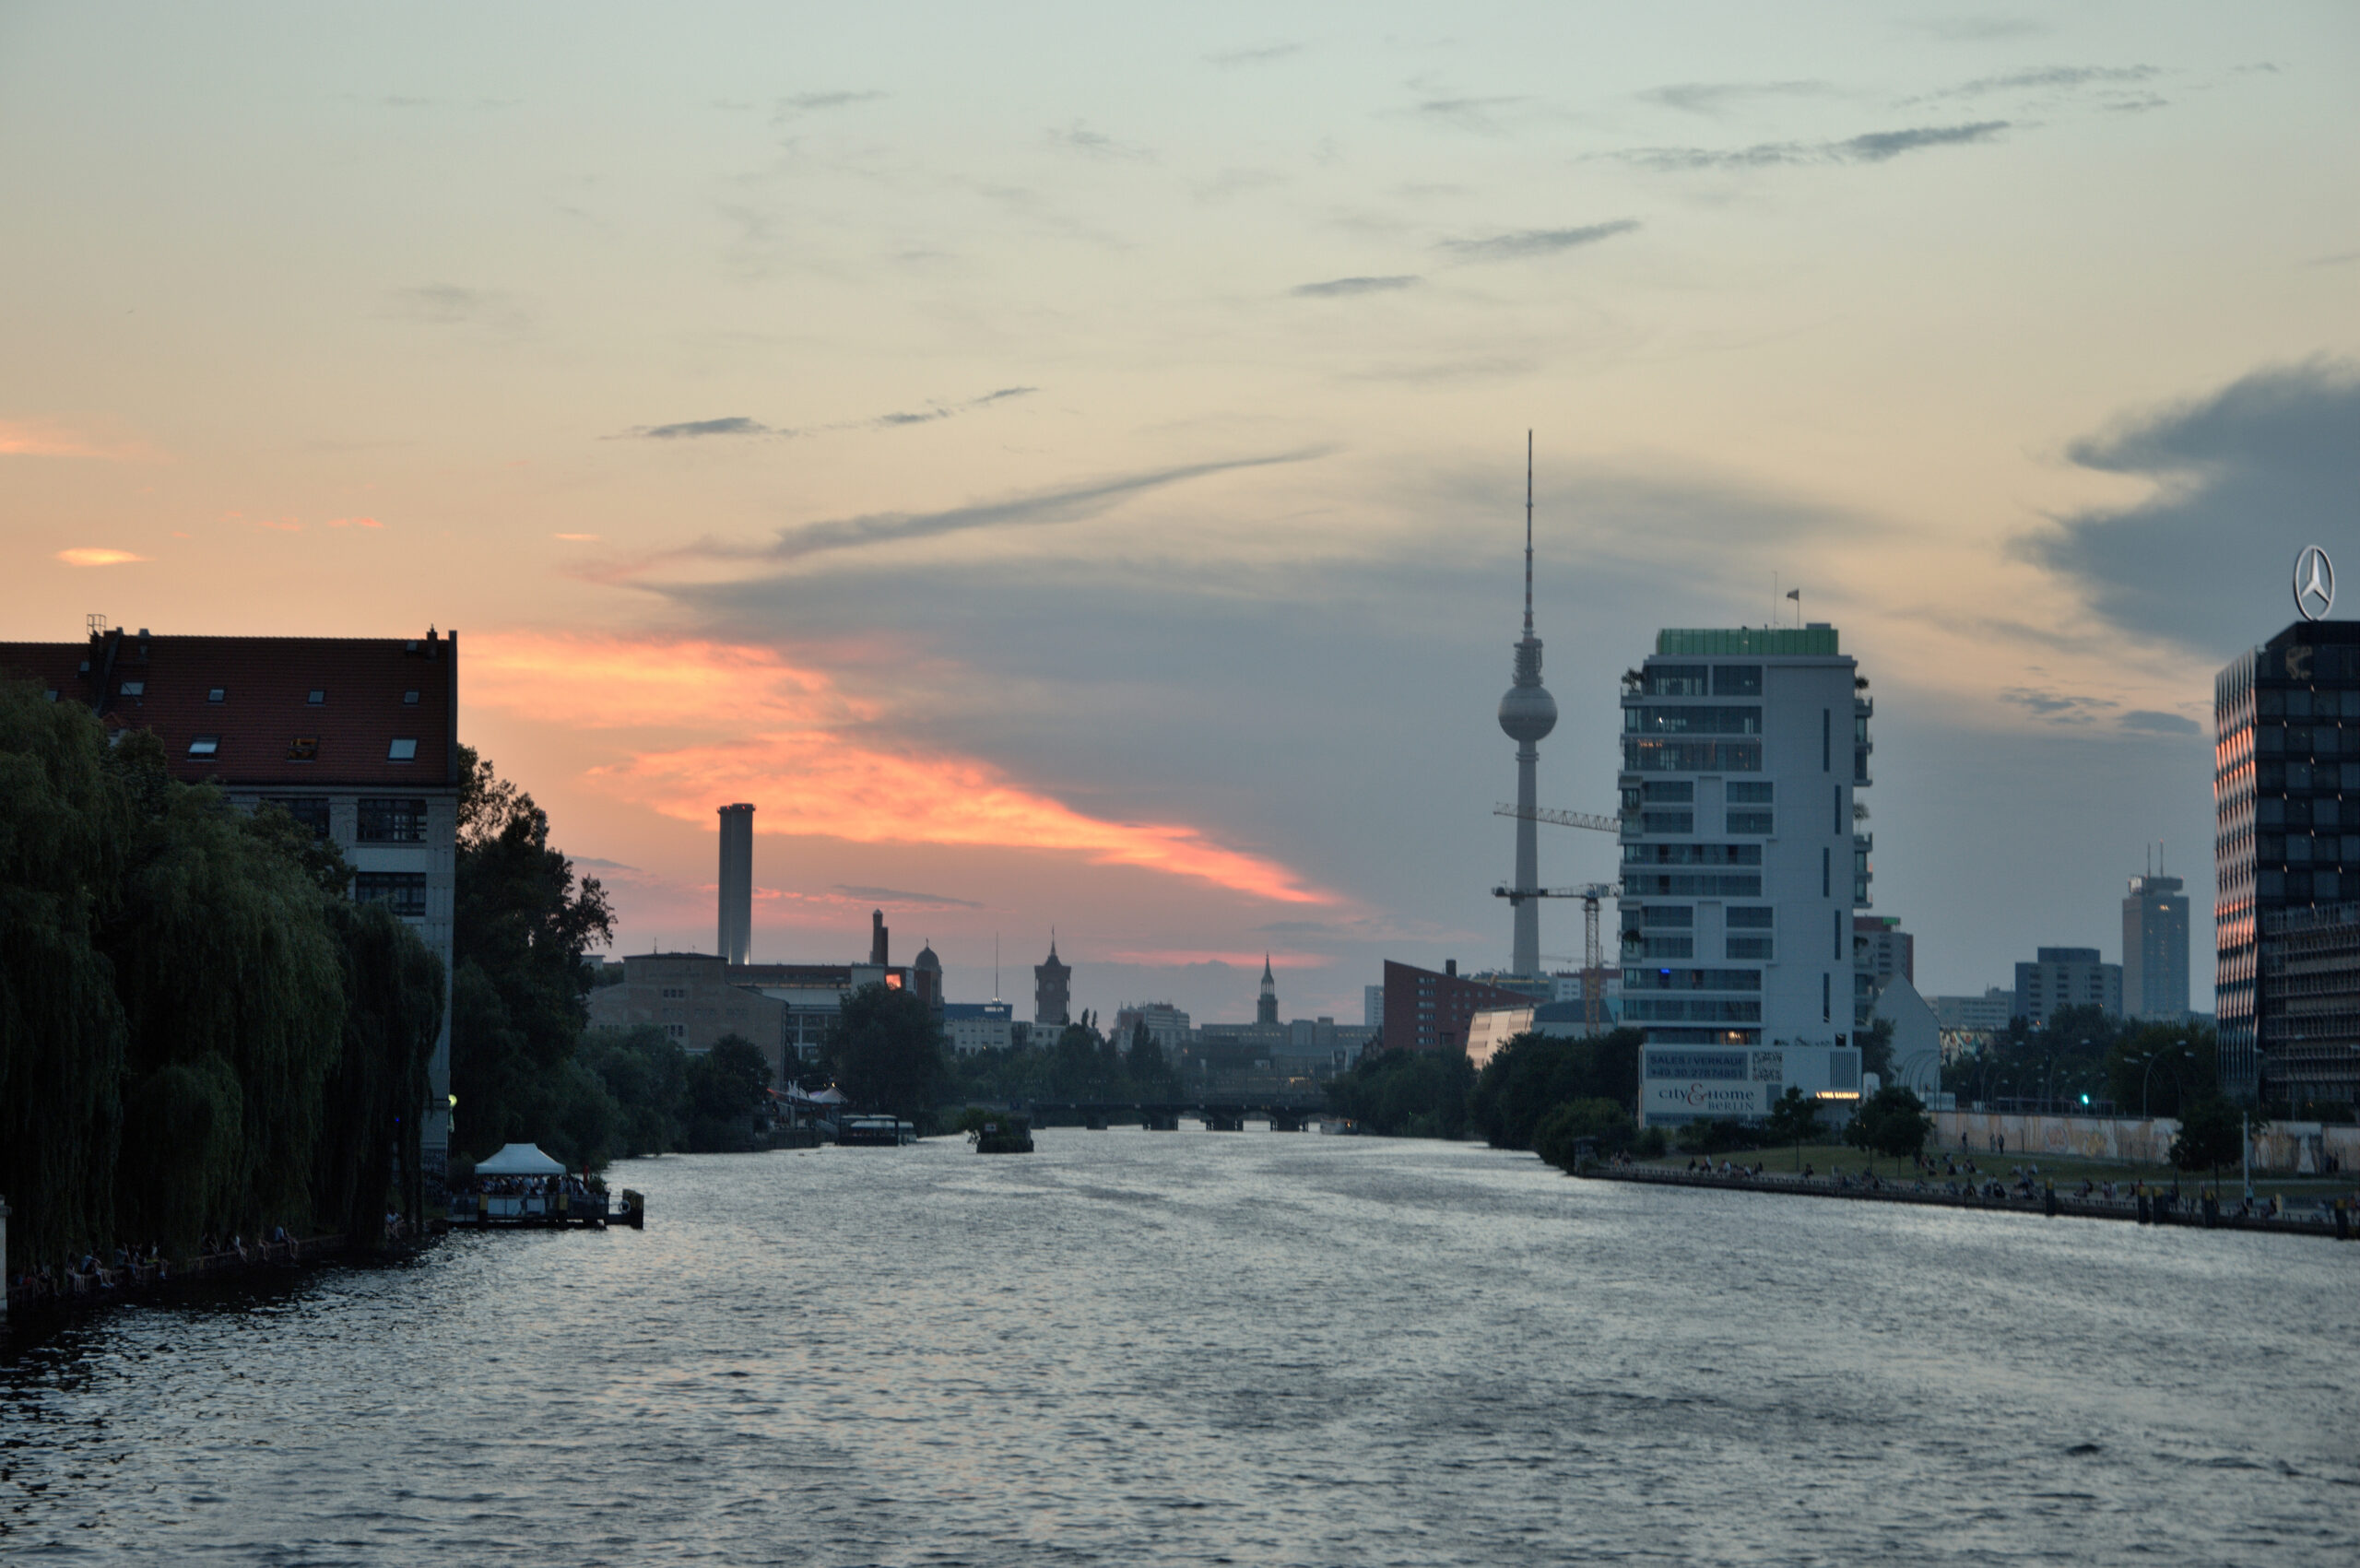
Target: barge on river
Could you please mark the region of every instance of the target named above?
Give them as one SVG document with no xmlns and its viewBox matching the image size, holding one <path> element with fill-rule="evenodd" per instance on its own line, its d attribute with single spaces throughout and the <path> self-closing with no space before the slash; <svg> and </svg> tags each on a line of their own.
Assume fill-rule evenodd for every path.
<svg viewBox="0 0 2360 1568">
<path fill-rule="evenodd" d="M 554 1227 L 578 1226 L 603 1229 L 612 1223 L 644 1229 L 644 1198 L 635 1190 L 624 1189 L 620 1205 L 613 1204 L 603 1183 L 568 1174 L 562 1165 L 534 1145 L 511 1143 L 476 1167 L 472 1192 L 454 1196 L 453 1222 L 481 1228 Z"/>
</svg>

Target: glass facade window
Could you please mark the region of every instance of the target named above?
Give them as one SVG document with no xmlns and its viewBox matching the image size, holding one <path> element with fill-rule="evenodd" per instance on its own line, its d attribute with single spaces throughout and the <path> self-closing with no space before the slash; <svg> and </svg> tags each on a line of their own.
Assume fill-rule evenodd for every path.
<svg viewBox="0 0 2360 1568">
<path fill-rule="evenodd" d="M 1756 898 L 1762 897 L 1762 876 L 1758 874 L 1626 871 L 1622 880 L 1628 897 Z"/>
<path fill-rule="evenodd" d="M 1730 929 L 1771 930 L 1775 924 L 1775 908 L 1768 906 L 1731 907 L 1725 912 L 1725 923 Z"/>
<path fill-rule="evenodd" d="M 265 803 L 280 808 L 299 822 L 312 829 L 316 838 L 325 838 L 330 832 L 330 802 L 325 796 L 271 796 Z"/>
<path fill-rule="evenodd" d="M 1761 971 L 1753 969 L 1708 969 L 1629 968 L 1624 971 L 1622 982 L 1625 990 L 1651 990 L 1760 991 Z"/>
<path fill-rule="evenodd" d="M 404 918 L 423 918 L 426 914 L 426 877 L 424 873 L 360 872 L 355 875 L 352 891 L 353 902 L 360 903 L 384 902 L 390 905 L 394 914 Z"/>
<path fill-rule="evenodd" d="M 358 805 L 358 838 L 362 843 L 423 843 L 426 835 L 427 804 L 423 799 L 364 798 Z"/>
<path fill-rule="evenodd" d="M 1766 961 L 1775 958 L 1774 938 L 1766 936 L 1751 936 L 1730 935 L 1725 938 L 1725 957 L 1729 960 L 1754 960 Z"/>
<path fill-rule="evenodd" d="M 1651 927 L 1690 928 L 1693 926 L 1695 911 L 1692 905 L 1657 905 L 1647 907 L 1643 913 L 1643 924 Z"/>
<path fill-rule="evenodd" d="M 1713 694 L 1717 696 L 1760 696 L 1762 692 L 1762 666 L 1758 665 L 1719 665 L 1713 667 Z"/>
<path fill-rule="evenodd" d="M 1622 857 L 1626 865 L 1650 864 L 1658 865 L 1758 866 L 1762 864 L 1763 846 L 1759 844 L 1683 843 L 1625 843 Z"/>
<path fill-rule="evenodd" d="M 1726 799 L 1729 805 L 1768 805 L 1773 802 L 1774 787 L 1772 783 L 1764 781 L 1732 781 L 1726 785 Z"/>
<path fill-rule="evenodd" d="M 1640 739 L 1625 741 L 1624 770 L 1634 772 L 1761 772 L 1762 748 L 1759 740 L 1685 741 Z"/>
<path fill-rule="evenodd" d="M 1695 784 L 1689 781 L 1650 781 L 1642 785 L 1643 800 L 1647 805 L 1693 803 Z"/>
<path fill-rule="evenodd" d="M 1743 811 L 1732 810 L 1727 814 L 1727 831 L 1731 834 L 1757 834 L 1767 835 L 1773 833 L 1773 813 L 1769 811 Z"/>
<path fill-rule="evenodd" d="M 1687 834 L 1694 831 L 1694 815 L 1693 811 L 1642 811 L 1640 819 L 1641 831 L 1651 834 Z"/>
<path fill-rule="evenodd" d="M 1701 665 L 1653 665 L 1644 671 L 1639 686 L 1640 693 L 1649 696 L 1702 696 L 1706 694 L 1708 666 Z"/>
<path fill-rule="evenodd" d="M 1763 711 L 1757 706 L 1722 706 L 1683 705 L 1680 706 L 1631 706 L 1623 709 L 1625 733 L 1655 735 L 1760 735 Z"/>
</svg>

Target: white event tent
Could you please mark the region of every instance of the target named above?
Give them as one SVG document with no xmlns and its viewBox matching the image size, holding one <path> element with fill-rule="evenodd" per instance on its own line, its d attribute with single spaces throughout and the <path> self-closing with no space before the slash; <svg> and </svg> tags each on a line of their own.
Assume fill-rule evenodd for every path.
<svg viewBox="0 0 2360 1568">
<path fill-rule="evenodd" d="M 531 1143 L 510 1143 L 475 1167 L 478 1176 L 541 1176 L 564 1174 L 567 1168 Z"/>
</svg>

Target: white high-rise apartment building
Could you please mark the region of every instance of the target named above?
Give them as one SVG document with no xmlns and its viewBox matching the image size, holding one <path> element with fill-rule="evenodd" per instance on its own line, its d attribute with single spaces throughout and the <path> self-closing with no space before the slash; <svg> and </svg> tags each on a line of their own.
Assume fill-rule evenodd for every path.
<svg viewBox="0 0 2360 1568">
<path fill-rule="evenodd" d="M 1854 831 L 1853 792 L 1869 784 L 1870 705 L 1832 626 L 1661 631 L 1653 654 L 1625 680 L 1622 708 L 1622 1022 L 1643 1030 L 1641 1121 L 1647 1125 L 1759 1116 L 1789 1087 L 1838 1103 L 1857 1100 L 1861 1085 L 1853 1009 L 1854 912 L 1869 903 L 1870 837 Z"/>
</svg>

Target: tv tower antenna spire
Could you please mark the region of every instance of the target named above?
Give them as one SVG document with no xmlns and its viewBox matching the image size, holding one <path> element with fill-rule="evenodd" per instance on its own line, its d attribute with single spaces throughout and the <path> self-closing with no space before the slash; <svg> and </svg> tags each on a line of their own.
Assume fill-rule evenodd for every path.
<svg viewBox="0 0 2360 1568">
<path fill-rule="evenodd" d="M 1511 973 L 1528 978 L 1540 976 L 1539 900 L 1551 895 L 1540 886 L 1537 860 L 1537 743 L 1552 731 L 1557 719 L 1556 703 L 1541 684 L 1541 642 L 1535 636 L 1532 603 L 1533 557 L 1533 432 L 1528 429 L 1525 559 L 1525 603 L 1522 638 L 1515 647 L 1514 684 L 1499 702 L 1498 720 L 1504 733 L 1518 743 L 1516 867 L 1513 886 L 1494 890 L 1510 901 L 1513 915 Z"/>
</svg>

